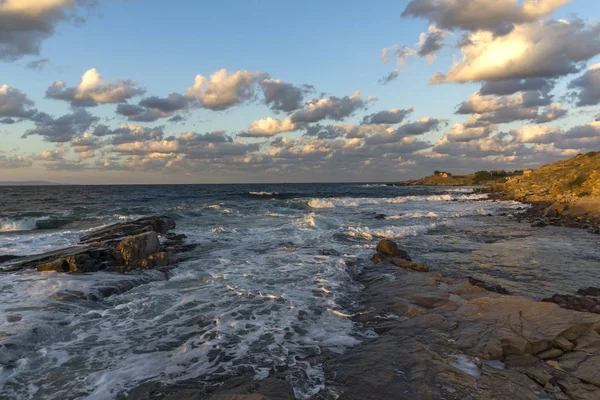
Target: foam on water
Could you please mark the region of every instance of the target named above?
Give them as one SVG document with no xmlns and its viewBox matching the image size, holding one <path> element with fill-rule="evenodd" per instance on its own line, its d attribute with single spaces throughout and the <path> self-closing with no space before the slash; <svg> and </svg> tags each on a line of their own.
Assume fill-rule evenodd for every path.
<svg viewBox="0 0 600 400">
<path fill-rule="evenodd" d="M 444 202 L 460 200 L 460 201 L 477 200 L 485 199 L 489 196 L 486 194 L 478 194 L 460 195 L 456 196 L 449 194 L 443 194 L 439 195 L 417 196 L 404 196 L 388 198 L 330 198 L 324 199 L 314 198 L 308 201 L 308 206 L 315 209 L 342 207 L 355 207 L 369 205 L 402 204 L 409 202 Z"/>
<path fill-rule="evenodd" d="M 371 240 L 384 238 L 391 239 L 400 239 L 409 236 L 417 236 L 437 227 L 441 224 L 438 223 L 429 223 L 431 224 L 407 226 L 392 227 L 377 229 L 365 227 L 349 227 L 346 231 L 346 235 L 351 238 L 371 241 Z"/>
<path fill-rule="evenodd" d="M 325 381 L 323 367 L 318 356 L 325 351 L 342 352 L 364 340 L 373 339 L 375 333 L 355 324 L 350 316 L 360 312 L 360 288 L 352 278 L 372 256 L 375 241 L 385 237 L 400 240 L 415 260 L 465 241 L 456 232 L 485 224 L 485 215 L 499 211 L 507 212 L 524 206 L 518 203 L 494 202 L 462 189 L 412 188 L 351 185 L 335 185 L 316 188 L 268 186 L 220 189 L 190 186 L 180 189 L 128 188 L 113 205 L 110 191 L 98 200 L 96 225 L 105 225 L 119 220 L 119 216 L 147 215 L 148 211 L 178 217 L 178 232 L 187 234 L 189 242 L 200 244 L 168 276 L 158 271 L 124 275 L 101 273 L 82 275 L 40 274 L 32 270 L 0 275 L 0 345 L 0 378 L 0 398 L 43 399 L 83 398 L 98 400 L 110 400 L 148 380 L 170 383 L 187 380 L 224 379 L 243 370 L 259 380 L 268 377 L 272 369 L 284 370 L 297 398 L 306 399 L 323 391 Z M 88 226 L 50 231 L 6 232 L 0 235 L 0 254 L 31 254 L 75 244 Z M 455 271 L 466 259 L 444 253 L 442 259 L 451 263 Z M 472 360 L 452 359 L 460 368 L 471 368 Z M 511 247 L 496 243 L 495 248 L 508 254 L 514 253 Z M 479 247 L 465 247 L 470 259 Z M 492 265 L 507 255 L 480 262 Z M 278 193 L 275 199 L 257 198 Z M 478 245 L 485 242 L 475 234 Z M 226 194 L 207 195 L 222 190 Z M 385 213 L 385 220 L 374 217 Z M 254 191 L 256 198 L 246 195 Z"/>
<path fill-rule="evenodd" d="M 0 218 L 0 232 L 26 231 L 32 230 L 36 230 L 36 223 L 39 218 L 24 218 L 20 219 Z"/>
</svg>

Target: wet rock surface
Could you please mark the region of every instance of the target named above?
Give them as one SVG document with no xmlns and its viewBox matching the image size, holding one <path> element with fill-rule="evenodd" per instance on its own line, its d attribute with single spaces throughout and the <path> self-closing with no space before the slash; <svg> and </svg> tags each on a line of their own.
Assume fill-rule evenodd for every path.
<svg viewBox="0 0 600 400">
<path fill-rule="evenodd" d="M 326 363 L 329 384 L 340 394 L 340 399 L 541 399 L 600 399 L 600 380 L 597 372 L 600 367 L 600 316 L 563 309 L 554 304 L 534 301 L 526 298 L 495 293 L 470 283 L 469 279 L 453 282 L 434 272 L 423 273 L 395 267 L 384 262 L 365 269 L 357 278 L 364 286 L 364 304 L 366 312 L 355 318 L 378 334 L 377 338 L 340 356 L 330 358 Z"/>
<path fill-rule="evenodd" d="M 186 236 L 168 232 L 176 227 L 175 221 L 171 217 L 155 216 L 117 224 L 101 228 L 80 238 L 80 245 L 36 255 L 5 259 L 6 263 L 2 268 L 4 272 L 30 268 L 35 268 L 41 272 L 91 273 L 104 270 L 122 272 L 138 269 L 144 269 L 173 266 L 178 260 L 176 254 L 191 250 L 196 245 L 185 243 Z M 159 237 L 164 237 L 162 244 Z"/>
</svg>

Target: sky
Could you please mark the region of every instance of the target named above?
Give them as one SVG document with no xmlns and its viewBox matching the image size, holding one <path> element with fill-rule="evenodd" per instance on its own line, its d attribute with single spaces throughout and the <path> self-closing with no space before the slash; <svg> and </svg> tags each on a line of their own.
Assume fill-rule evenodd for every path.
<svg viewBox="0 0 600 400">
<path fill-rule="evenodd" d="M 428 175 L 435 170 L 463 173 L 481 170 L 536 168 L 543 164 L 600 149 L 600 2 L 592 0 L 418 0 L 365 2 L 358 0 L 251 1 L 139 0 L 0 0 L 0 181 L 37 180 L 81 184 L 304 182 L 388 182 Z"/>
</svg>

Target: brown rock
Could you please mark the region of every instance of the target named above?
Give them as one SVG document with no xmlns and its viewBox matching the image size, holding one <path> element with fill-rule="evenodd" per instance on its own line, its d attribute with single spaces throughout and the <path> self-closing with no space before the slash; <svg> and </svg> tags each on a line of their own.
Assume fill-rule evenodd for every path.
<svg viewBox="0 0 600 400">
<path fill-rule="evenodd" d="M 563 351 L 559 349 L 554 348 L 549 350 L 548 350 L 541 353 L 537 354 L 538 357 L 545 360 L 546 359 L 550 359 L 559 357 L 564 353 Z"/>
<path fill-rule="evenodd" d="M 59 272 L 86 273 L 84 272 L 95 272 L 99 269 L 96 263 L 88 253 L 83 253 L 58 259 L 48 263 L 39 265 L 35 268 L 41 272 L 48 272 L 52 271 Z"/>
<path fill-rule="evenodd" d="M 399 249 L 397 244 L 393 241 L 388 239 L 385 239 L 380 241 L 376 248 L 376 251 L 386 256 L 394 256 L 398 253 Z"/>
<path fill-rule="evenodd" d="M 571 351 L 575 348 L 575 344 L 565 338 L 561 336 L 557 337 L 553 341 L 554 346 L 566 352 Z"/>
<path fill-rule="evenodd" d="M 390 260 L 392 264 L 402 268 L 413 270 L 421 272 L 429 272 L 429 268 L 426 266 L 417 264 L 403 259 L 398 258 L 394 258 Z"/>
<path fill-rule="evenodd" d="M 117 249 L 126 265 L 138 264 L 151 255 L 159 251 L 159 245 L 158 234 L 153 231 L 137 235 L 128 237 L 124 239 L 117 245 Z"/>
<path fill-rule="evenodd" d="M 160 252 L 155 254 L 151 255 L 141 262 L 141 267 L 145 268 L 164 267 L 174 265 L 177 261 L 175 257 L 172 253 L 168 252 Z"/>
</svg>

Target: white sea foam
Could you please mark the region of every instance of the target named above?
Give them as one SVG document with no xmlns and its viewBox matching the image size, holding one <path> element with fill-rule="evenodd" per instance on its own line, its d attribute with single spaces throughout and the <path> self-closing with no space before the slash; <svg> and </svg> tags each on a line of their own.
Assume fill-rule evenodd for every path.
<svg viewBox="0 0 600 400">
<path fill-rule="evenodd" d="M 26 231 L 32 230 L 36 230 L 36 222 L 44 218 L 22 218 L 18 219 L 4 218 L 0 218 L 0 232 Z"/>
<path fill-rule="evenodd" d="M 417 196 L 404 196 L 388 198 L 331 198 L 323 199 L 315 198 L 308 201 L 308 206 L 314 209 L 345 207 L 355 207 L 369 205 L 402 204 L 409 202 L 444 202 L 458 200 L 462 201 L 486 199 L 489 195 L 485 194 L 480 194 L 460 195 L 456 196 L 449 194 L 441 194 L 439 195 Z"/>
<path fill-rule="evenodd" d="M 262 191 L 254 192 L 253 191 L 249 192 L 250 195 L 261 196 L 272 196 L 280 194 L 277 192 L 270 192 Z"/>
<path fill-rule="evenodd" d="M 316 227 L 315 217 L 315 213 L 312 212 L 307 214 L 300 218 L 296 219 L 295 223 L 300 226 L 314 228 Z"/>
<path fill-rule="evenodd" d="M 440 225 L 439 223 L 429 223 L 431 224 L 407 226 L 391 226 L 384 228 L 354 227 L 347 228 L 345 233 L 349 237 L 356 239 L 366 240 L 370 241 L 376 238 L 399 239 L 410 236 L 418 236 Z"/>
</svg>

